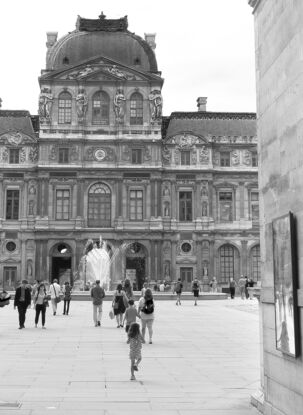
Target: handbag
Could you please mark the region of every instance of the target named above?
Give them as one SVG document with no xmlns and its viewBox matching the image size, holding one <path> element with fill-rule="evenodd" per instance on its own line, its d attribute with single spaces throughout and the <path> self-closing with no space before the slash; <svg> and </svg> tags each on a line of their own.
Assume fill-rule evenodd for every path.
<svg viewBox="0 0 303 415">
<path fill-rule="evenodd" d="M 109 313 L 109 315 L 110 319 L 114 319 L 114 313 L 112 309 L 111 309 Z"/>
</svg>

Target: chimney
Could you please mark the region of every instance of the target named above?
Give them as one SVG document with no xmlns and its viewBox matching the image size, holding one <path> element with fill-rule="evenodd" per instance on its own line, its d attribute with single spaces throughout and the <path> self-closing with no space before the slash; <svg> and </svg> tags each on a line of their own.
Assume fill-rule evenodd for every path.
<svg viewBox="0 0 303 415">
<path fill-rule="evenodd" d="M 57 40 L 58 32 L 48 32 L 46 33 L 47 37 L 47 44 L 46 42 L 47 49 L 51 48 L 56 42 Z"/>
<path fill-rule="evenodd" d="M 206 112 L 207 97 L 199 97 L 198 96 L 197 101 L 198 112 Z"/>
<path fill-rule="evenodd" d="M 145 40 L 154 51 L 156 47 L 155 39 L 156 35 L 156 33 L 146 33 L 144 34 L 145 36 Z"/>
</svg>

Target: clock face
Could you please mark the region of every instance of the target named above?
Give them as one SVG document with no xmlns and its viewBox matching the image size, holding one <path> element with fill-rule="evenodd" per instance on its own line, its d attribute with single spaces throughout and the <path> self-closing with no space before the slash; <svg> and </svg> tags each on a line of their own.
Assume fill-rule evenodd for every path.
<svg viewBox="0 0 303 415">
<path fill-rule="evenodd" d="M 102 149 L 97 149 L 94 154 L 95 159 L 98 161 L 102 161 L 106 156 L 106 152 Z"/>
</svg>

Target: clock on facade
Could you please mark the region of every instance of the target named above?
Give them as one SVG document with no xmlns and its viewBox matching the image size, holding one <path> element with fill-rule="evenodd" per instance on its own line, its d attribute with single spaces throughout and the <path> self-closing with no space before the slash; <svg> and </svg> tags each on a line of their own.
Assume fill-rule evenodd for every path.
<svg viewBox="0 0 303 415">
<path fill-rule="evenodd" d="M 97 149 L 96 151 L 95 149 L 94 156 L 97 161 L 102 161 L 106 156 L 106 152 L 102 149 Z"/>
</svg>

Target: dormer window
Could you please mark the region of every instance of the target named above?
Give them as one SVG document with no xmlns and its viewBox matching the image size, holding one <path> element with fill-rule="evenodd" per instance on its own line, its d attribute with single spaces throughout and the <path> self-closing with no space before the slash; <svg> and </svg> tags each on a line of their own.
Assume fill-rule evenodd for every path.
<svg viewBox="0 0 303 415">
<path fill-rule="evenodd" d="M 9 164 L 19 164 L 19 149 L 9 149 Z"/>
<path fill-rule="evenodd" d="M 230 165 L 230 152 L 221 152 L 220 155 L 220 166 L 225 167 L 229 167 Z"/>
<path fill-rule="evenodd" d="M 62 92 L 59 96 L 58 111 L 58 123 L 61 124 L 69 124 L 71 123 L 72 115 L 72 98 L 70 93 L 66 92 Z"/>
<path fill-rule="evenodd" d="M 109 97 L 105 92 L 101 91 L 94 94 L 92 104 L 93 109 L 92 107 L 93 112 L 92 117 L 92 123 L 95 124 L 104 125 L 108 125 L 109 123 Z"/>
<path fill-rule="evenodd" d="M 190 150 L 184 150 L 182 151 L 181 152 L 181 165 L 190 165 Z"/>
</svg>

